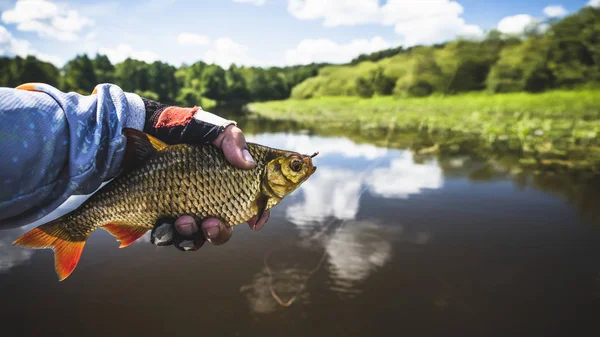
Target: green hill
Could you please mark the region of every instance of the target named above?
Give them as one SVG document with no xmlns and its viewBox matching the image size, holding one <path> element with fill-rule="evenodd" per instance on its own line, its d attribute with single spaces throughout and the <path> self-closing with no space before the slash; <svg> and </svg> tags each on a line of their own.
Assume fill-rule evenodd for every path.
<svg viewBox="0 0 600 337">
<path fill-rule="evenodd" d="M 458 40 L 442 45 L 406 49 L 398 48 L 361 56 L 348 65 L 334 65 L 321 68 L 317 76 L 309 78 L 293 88 L 291 94 L 292 98 L 302 99 L 327 96 L 353 96 L 370 97 L 374 95 L 424 96 L 434 93 L 450 94 L 470 91 L 487 90 L 494 92 L 538 92 L 550 89 L 569 89 L 585 86 L 597 86 L 600 79 L 600 8 L 585 7 L 578 12 L 559 21 L 541 24 L 531 28 L 521 36 L 507 36 L 492 30 L 483 41 Z"/>
</svg>

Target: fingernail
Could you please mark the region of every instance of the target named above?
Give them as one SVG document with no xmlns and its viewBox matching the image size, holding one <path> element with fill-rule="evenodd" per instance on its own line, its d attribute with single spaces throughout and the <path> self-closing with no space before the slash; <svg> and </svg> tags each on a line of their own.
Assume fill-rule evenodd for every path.
<svg viewBox="0 0 600 337">
<path fill-rule="evenodd" d="M 255 164 L 255 162 L 251 155 L 247 149 L 244 149 L 243 152 L 243 156 L 244 160 L 253 164 Z"/>
<path fill-rule="evenodd" d="M 185 223 L 183 224 L 179 224 L 177 227 L 178 231 L 183 235 L 185 236 L 189 236 L 193 235 L 192 226 L 192 224 L 190 223 Z"/>
<path fill-rule="evenodd" d="M 219 226 L 214 226 L 216 227 L 210 227 L 206 229 L 207 235 L 209 240 L 212 240 L 216 238 L 219 234 Z"/>
</svg>

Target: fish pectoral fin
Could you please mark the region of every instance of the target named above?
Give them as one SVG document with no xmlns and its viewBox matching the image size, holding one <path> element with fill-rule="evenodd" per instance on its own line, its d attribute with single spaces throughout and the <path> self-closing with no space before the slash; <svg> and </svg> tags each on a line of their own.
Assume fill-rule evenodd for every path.
<svg viewBox="0 0 600 337">
<path fill-rule="evenodd" d="M 55 265 L 55 269 L 60 281 L 66 279 L 73 271 L 76 267 L 79 261 L 87 238 L 83 240 L 75 240 L 60 226 L 62 222 L 59 218 L 56 220 L 39 226 L 26 233 L 13 242 L 14 245 L 30 248 L 34 248 L 38 249 L 49 248 L 54 251 Z"/>
<path fill-rule="evenodd" d="M 120 222 L 114 222 L 103 225 L 102 228 L 108 231 L 112 235 L 116 237 L 117 241 L 121 242 L 119 248 L 123 248 L 128 246 L 137 240 L 145 234 L 149 229 L 144 227 L 132 225 Z"/>
<path fill-rule="evenodd" d="M 168 145 L 154 137 L 136 129 L 124 128 L 123 133 L 127 138 L 125 154 L 123 159 L 122 168 L 129 169 L 135 167 L 158 152 L 163 150 L 168 147 Z"/>
<path fill-rule="evenodd" d="M 267 207 L 270 197 L 266 195 L 262 194 L 257 198 L 256 203 L 258 209 L 256 217 L 256 221 L 260 220 L 267 208 Z"/>
</svg>

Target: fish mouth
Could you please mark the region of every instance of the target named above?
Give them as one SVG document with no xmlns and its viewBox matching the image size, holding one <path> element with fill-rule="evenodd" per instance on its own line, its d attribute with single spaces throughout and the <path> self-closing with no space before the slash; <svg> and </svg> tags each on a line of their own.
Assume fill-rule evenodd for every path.
<svg viewBox="0 0 600 337">
<path fill-rule="evenodd" d="M 309 165 L 311 169 L 310 170 L 309 176 L 313 174 L 316 170 L 317 168 L 318 167 L 313 165 L 312 159 L 318 155 L 319 153 L 320 152 L 316 152 L 311 155 L 305 154 L 304 157 L 304 161 Z"/>
</svg>

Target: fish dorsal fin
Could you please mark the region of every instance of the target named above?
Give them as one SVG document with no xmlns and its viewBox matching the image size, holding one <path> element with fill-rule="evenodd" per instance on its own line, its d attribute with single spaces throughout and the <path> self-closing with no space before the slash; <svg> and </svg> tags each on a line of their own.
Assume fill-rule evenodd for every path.
<svg viewBox="0 0 600 337">
<path fill-rule="evenodd" d="M 123 248 L 128 246 L 144 235 L 149 229 L 144 227 L 136 226 L 120 222 L 114 222 L 103 225 L 102 228 L 108 231 L 111 235 L 115 236 L 117 240 L 121 243 L 119 248 Z"/>
<path fill-rule="evenodd" d="M 131 168 L 144 161 L 158 152 L 163 150 L 168 147 L 168 145 L 154 137 L 136 129 L 124 128 L 123 132 L 127 139 L 127 142 L 125 154 L 123 161 L 122 167 L 126 169 Z"/>
</svg>

